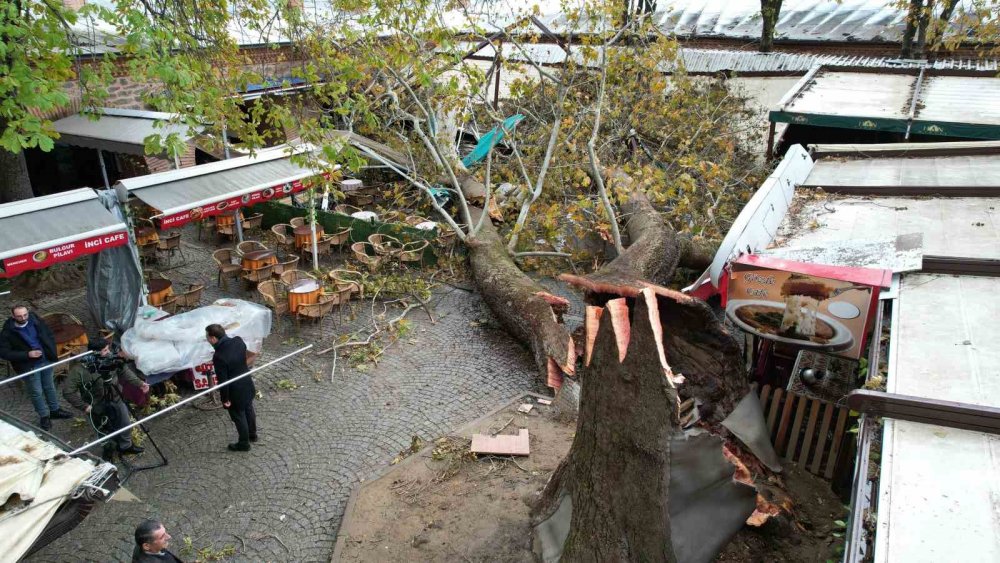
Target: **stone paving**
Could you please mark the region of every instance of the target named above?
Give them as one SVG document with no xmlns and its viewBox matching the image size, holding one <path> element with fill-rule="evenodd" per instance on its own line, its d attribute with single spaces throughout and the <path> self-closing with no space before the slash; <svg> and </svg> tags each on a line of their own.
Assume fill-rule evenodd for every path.
<svg viewBox="0 0 1000 563">
<path fill-rule="evenodd" d="M 331 355 L 301 357 L 268 369 L 254 378 L 264 397 L 256 402 L 261 440 L 249 453 L 228 453 L 225 445 L 235 440 L 235 430 L 225 411 L 184 407 L 150 423 L 151 433 L 170 460 L 166 467 L 136 473 L 126 486 L 141 502 L 111 502 L 98 507 L 81 525 L 31 557 L 28 561 L 126 561 L 131 556 L 133 527 L 145 516 L 162 520 L 173 537 L 171 549 L 180 555 L 187 537 L 195 549 L 234 546 L 237 554 L 229 560 L 256 561 L 328 561 L 348 498 L 354 486 L 384 467 L 417 435 L 426 440 L 446 434 L 449 430 L 484 414 L 501 401 L 523 391 L 547 392 L 533 371 L 531 357 L 498 327 L 477 293 L 443 285 L 434 294 L 435 325 L 420 308 L 409 313 L 414 331 L 387 349 L 376 368 L 355 370 L 341 357 L 331 383 Z M 360 314 L 352 324 L 336 328 L 333 320 L 297 331 L 287 322 L 274 326 L 259 363 L 295 350 L 302 341 L 328 345 L 337 334 L 349 332 L 370 322 L 367 314 Z M 202 282 L 207 286 L 203 304 L 223 296 L 215 284 L 211 248 L 196 242 L 193 230 L 185 231 L 184 251 L 189 264 L 165 273 L 176 282 Z M 87 320 L 83 288 L 75 288 L 30 303 L 37 312 L 67 311 Z M 35 424 L 36 418 L 19 384 L 0 388 L 0 408 Z M 54 433 L 77 445 L 92 437 L 86 428 L 74 428 L 68 421 L 55 421 Z M 275 383 L 286 378 L 301 386 L 293 390 L 280 390 Z M 231 296 L 251 299 L 250 294 L 234 289 Z M 193 562 L 195 554 L 187 551 L 185 559 Z M 155 459 L 147 452 L 142 461 Z"/>
</svg>

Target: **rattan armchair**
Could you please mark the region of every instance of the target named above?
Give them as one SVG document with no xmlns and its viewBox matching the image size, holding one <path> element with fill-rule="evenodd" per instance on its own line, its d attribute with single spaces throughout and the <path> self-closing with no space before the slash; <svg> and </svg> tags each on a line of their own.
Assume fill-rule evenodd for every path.
<svg viewBox="0 0 1000 563">
<path fill-rule="evenodd" d="M 218 267 L 217 284 L 222 286 L 224 290 L 228 288 L 228 279 L 239 279 L 242 269 L 242 265 L 233 263 L 233 259 L 236 255 L 235 250 L 230 248 L 223 248 L 213 252 L 212 256 Z"/>
<path fill-rule="evenodd" d="M 429 245 L 428 240 L 419 240 L 403 244 L 398 257 L 400 262 L 411 263 L 418 263 L 422 262 L 424 253 Z"/>
<path fill-rule="evenodd" d="M 276 263 L 273 270 L 273 276 L 279 277 L 285 272 L 297 269 L 298 264 L 300 260 L 300 256 L 290 255 L 287 261 Z"/>
<path fill-rule="evenodd" d="M 177 313 L 178 309 L 177 297 L 169 297 L 158 305 L 157 307 L 167 313 L 172 315 Z"/>
<path fill-rule="evenodd" d="M 320 322 L 328 315 L 339 302 L 338 295 L 334 294 L 321 294 L 317 302 L 312 304 L 299 304 L 295 312 L 295 317 L 297 325 L 304 319 Z"/>
<path fill-rule="evenodd" d="M 250 252 L 261 250 L 267 250 L 267 247 L 261 242 L 254 240 L 246 240 L 236 245 L 237 255 L 242 256 Z"/>
<path fill-rule="evenodd" d="M 167 264 L 167 268 L 170 269 L 173 256 L 178 252 L 181 256 L 182 262 L 178 266 L 186 265 L 186 258 L 183 253 L 181 246 L 181 233 L 178 231 L 171 231 L 170 233 L 160 237 L 157 246 L 157 251 L 166 254 Z"/>
<path fill-rule="evenodd" d="M 376 272 L 379 268 L 384 258 L 384 256 L 375 253 L 370 243 L 364 242 L 357 242 L 351 245 L 351 249 L 356 258 L 369 269 L 370 272 Z M 368 249 L 373 251 L 369 254 Z"/>
<path fill-rule="evenodd" d="M 273 264 L 265 264 L 258 268 L 250 270 L 243 269 L 241 277 L 246 283 L 248 287 L 252 288 L 257 286 L 260 282 L 272 279 Z"/>
<path fill-rule="evenodd" d="M 344 229 L 331 234 L 328 237 L 333 245 L 335 245 L 339 248 L 342 248 L 344 244 L 350 240 L 352 230 L 351 226 Z"/>
<path fill-rule="evenodd" d="M 295 282 L 301 280 L 309 280 L 318 281 L 314 276 L 304 271 L 295 269 L 297 270 L 292 270 L 283 272 L 280 277 L 281 282 L 288 286 L 292 285 Z"/>
<path fill-rule="evenodd" d="M 377 233 L 369 236 L 368 241 L 371 245 L 376 253 L 385 256 L 397 256 L 402 249 L 403 244 L 400 240 L 388 234 Z"/>
<path fill-rule="evenodd" d="M 183 292 L 175 296 L 175 298 L 178 309 L 189 309 L 196 308 L 200 305 L 202 294 L 205 286 L 201 284 L 192 284 Z"/>
<path fill-rule="evenodd" d="M 364 275 L 360 272 L 343 269 L 335 269 L 328 272 L 328 277 L 334 283 L 338 290 L 348 287 L 351 291 L 349 298 L 353 298 L 353 295 L 358 295 L 359 299 L 364 299 L 364 287 L 362 281 Z"/>
<path fill-rule="evenodd" d="M 289 224 L 277 224 L 271 227 L 271 231 L 274 235 L 277 247 L 288 252 L 294 248 L 294 237 L 291 231 L 293 227 Z"/>
<path fill-rule="evenodd" d="M 307 225 L 307 220 L 303 217 L 297 217 L 290 219 L 289 224 L 294 228 L 302 227 Z"/>
<path fill-rule="evenodd" d="M 350 216 L 354 213 L 362 211 L 362 209 L 358 207 L 352 205 L 344 204 L 339 204 L 334 207 L 334 211 L 341 214 Z"/>
<path fill-rule="evenodd" d="M 279 316 L 289 312 L 289 305 L 285 286 L 280 281 L 272 280 L 267 280 L 259 283 L 257 289 L 266 305 L 273 310 L 275 314 Z"/>
<path fill-rule="evenodd" d="M 261 235 L 263 219 L 263 213 L 257 213 L 248 217 L 243 223 L 244 230 L 257 236 Z"/>
</svg>

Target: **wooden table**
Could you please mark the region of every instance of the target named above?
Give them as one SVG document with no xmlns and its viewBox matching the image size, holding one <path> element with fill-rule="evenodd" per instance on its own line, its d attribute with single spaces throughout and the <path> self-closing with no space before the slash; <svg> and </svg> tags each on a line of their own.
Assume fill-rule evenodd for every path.
<svg viewBox="0 0 1000 563">
<path fill-rule="evenodd" d="M 158 233 L 155 228 L 146 226 L 137 228 L 135 232 L 138 246 L 152 242 L 158 242 L 159 238 Z"/>
<path fill-rule="evenodd" d="M 264 266 L 269 264 L 273 265 L 278 263 L 277 257 L 275 251 L 266 249 L 247 252 L 243 255 L 241 263 L 244 270 L 256 270 Z"/>
<path fill-rule="evenodd" d="M 305 225 L 303 226 L 294 228 L 293 231 L 295 238 L 295 245 L 297 249 L 302 249 L 312 244 L 312 225 Z M 322 225 L 315 225 L 317 237 L 322 237 L 324 233 Z"/>
<path fill-rule="evenodd" d="M 216 216 L 216 225 L 219 227 L 227 226 L 231 226 L 235 224 L 235 213 L 228 213 Z M 244 219 L 244 217 L 241 210 L 240 212 L 241 223 Z"/>
<path fill-rule="evenodd" d="M 288 291 L 289 311 L 294 314 L 300 305 L 317 303 L 322 290 L 322 287 L 317 280 L 301 279 L 294 282 L 289 286 Z"/>
<path fill-rule="evenodd" d="M 57 356 L 61 356 L 66 352 L 81 347 L 85 347 L 90 343 L 84 327 L 74 324 L 49 326 L 53 334 L 57 350 Z"/>
<path fill-rule="evenodd" d="M 148 303 L 153 306 L 158 306 L 168 299 L 169 297 L 173 296 L 172 284 L 171 280 L 159 278 L 154 278 L 148 282 L 149 293 L 148 298 Z"/>
</svg>

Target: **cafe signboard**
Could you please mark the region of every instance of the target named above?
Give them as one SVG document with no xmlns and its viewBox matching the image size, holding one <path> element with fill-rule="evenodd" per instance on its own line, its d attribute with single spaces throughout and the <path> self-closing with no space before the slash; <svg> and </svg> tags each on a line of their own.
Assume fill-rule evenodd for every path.
<svg viewBox="0 0 1000 563">
<path fill-rule="evenodd" d="M 877 305 L 880 288 L 890 285 L 892 272 L 888 270 L 843 267 L 813 264 L 756 255 L 746 255 L 733 262 L 726 280 L 726 313 L 730 320 L 743 330 L 761 337 L 786 344 L 856 359 L 863 354 L 866 336 Z"/>
<path fill-rule="evenodd" d="M 128 234 L 126 230 L 121 229 L 106 233 L 93 235 L 78 239 L 58 243 L 46 248 L 38 249 L 0 260 L 0 278 L 12 277 L 29 270 L 35 270 L 45 268 L 54 264 L 71 260 L 82 256 L 99 252 L 106 249 L 124 245 L 128 243 Z"/>
<path fill-rule="evenodd" d="M 240 207 L 250 206 L 274 199 L 280 199 L 307 189 L 312 185 L 308 178 L 292 180 L 272 186 L 265 187 L 217 201 L 204 204 L 196 207 L 162 215 L 158 219 L 161 229 L 170 229 L 179 227 L 189 222 L 204 218 L 233 212 Z"/>
</svg>

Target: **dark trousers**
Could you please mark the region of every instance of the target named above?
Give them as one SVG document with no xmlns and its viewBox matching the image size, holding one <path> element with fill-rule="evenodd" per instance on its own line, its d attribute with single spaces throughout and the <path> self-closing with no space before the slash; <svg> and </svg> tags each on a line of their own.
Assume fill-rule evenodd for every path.
<svg viewBox="0 0 1000 563">
<path fill-rule="evenodd" d="M 236 427 L 238 434 L 238 443 L 241 445 L 250 445 L 250 437 L 257 437 L 257 430 L 255 412 L 252 400 L 245 406 L 239 407 L 232 405 L 229 409 L 229 414 Z"/>
<path fill-rule="evenodd" d="M 95 406 L 91 412 L 91 416 L 99 436 L 104 436 L 128 425 L 131 421 L 127 406 L 120 400 L 104 401 Z M 112 439 L 120 451 L 132 446 L 131 433 L 125 432 Z"/>
</svg>

